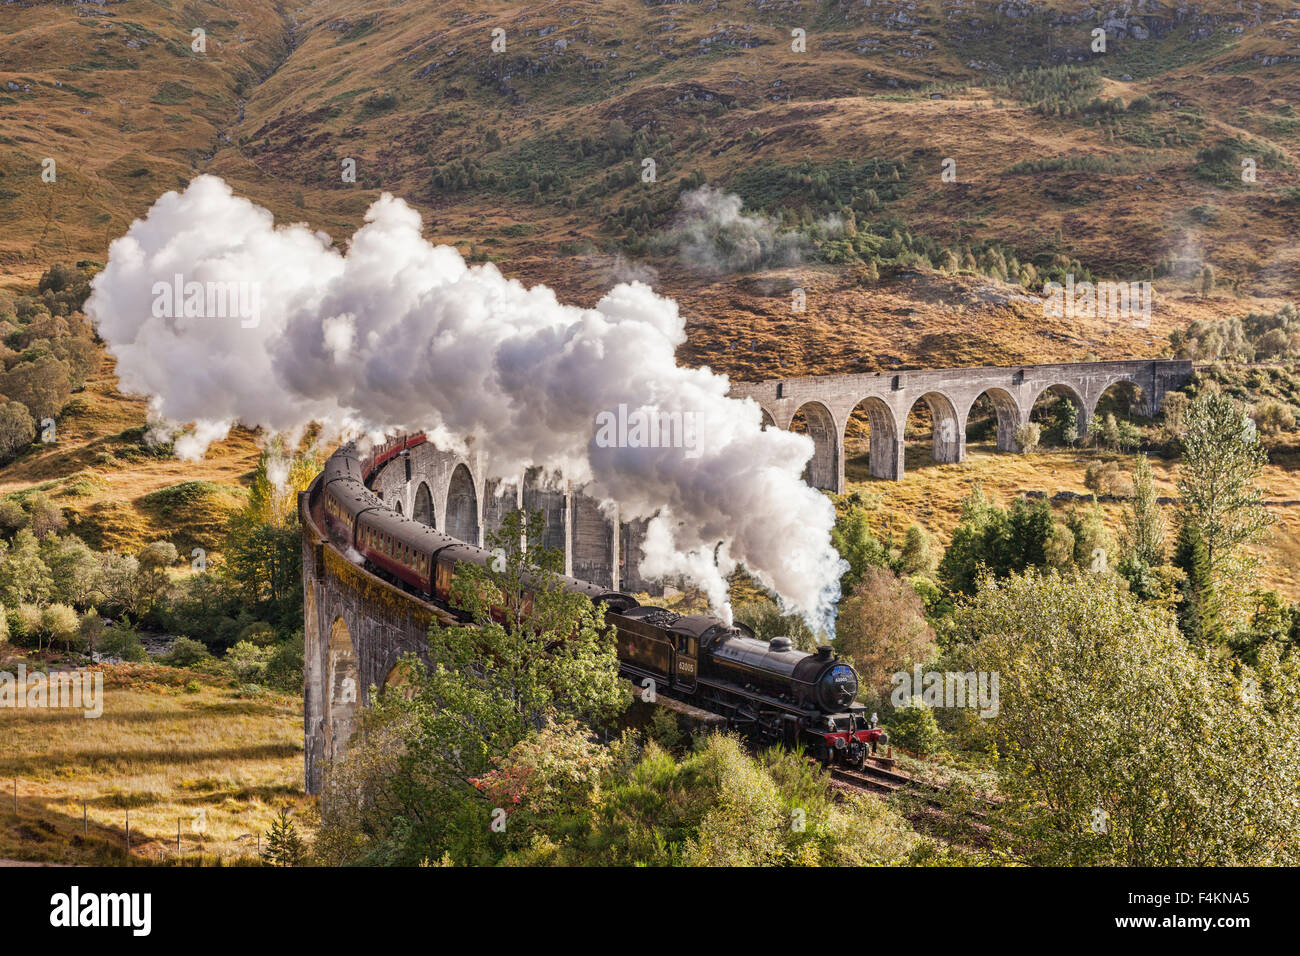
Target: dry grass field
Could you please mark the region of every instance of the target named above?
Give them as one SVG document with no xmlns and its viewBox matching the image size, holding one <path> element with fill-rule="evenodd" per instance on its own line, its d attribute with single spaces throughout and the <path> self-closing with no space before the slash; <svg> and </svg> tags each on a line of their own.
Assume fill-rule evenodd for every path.
<svg viewBox="0 0 1300 956">
<path fill-rule="evenodd" d="M 133 861 L 175 861 L 177 822 L 181 822 L 181 856 L 192 862 L 236 861 L 255 858 L 258 839 L 280 808 L 306 806 L 302 791 L 302 708 L 299 698 L 270 692 L 255 699 L 239 699 L 233 689 L 189 671 L 149 665 L 106 666 L 102 717 L 89 720 L 73 709 L 0 709 L 0 773 L 6 798 L 0 801 L 0 859 L 79 863 L 124 863 L 128 817 Z M 7 657 L 8 645 L 0 644 L 0 661 Z M 13 801 L 13 781 L 17 780 L 17 813 Z"/>
</svg>

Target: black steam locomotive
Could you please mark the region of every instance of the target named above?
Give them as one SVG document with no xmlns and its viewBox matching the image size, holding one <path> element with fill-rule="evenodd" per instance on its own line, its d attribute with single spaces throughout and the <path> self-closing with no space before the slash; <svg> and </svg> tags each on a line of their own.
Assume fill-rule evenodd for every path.
<svg viewBox="0 0 1300 956">
<path fill-rule="evenodd" d="M 825 762 L 861 766 L 870 750 L 888 741 L 883 732 L 869 724 L 862 705 L 855 702 L 859 682 L 854 669 L 825 646 L 811 654 L 794 649 L 786 636 L 762 642 L 745 625 L 729 625 L 710 615 L 683 616 L 662 608 L 643 606 L 632 596 L 568 576 L 561 578 L 561 587 L 582 593 L 606 609 L 606 621 L 615 627 L 622 674 L 656 695 L 661 694 L 724 716 L 729 727 L 761 743 L 801 747 Z M 321 482 L 317 514 L 331 540 L 401 586 L 448 609 L 451 583 L 458 564 L 486 565 L 494 559 L 492 553 L 444 534 L 390 510 L 365 483 L 380 466 L 426 439 L 418 435 L 394 440 L 362 457 L 351 443 L 328 459 Z"/>
</svg>

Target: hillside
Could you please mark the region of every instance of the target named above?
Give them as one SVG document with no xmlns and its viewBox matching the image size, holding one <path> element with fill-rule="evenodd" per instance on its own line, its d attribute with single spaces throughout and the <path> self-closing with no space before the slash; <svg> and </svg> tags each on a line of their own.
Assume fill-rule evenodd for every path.
<svg viewBox="0 0 1300 956">
<path fill-rule="evenodd" d="M 1089 50 L 1095 19 L 1073 4 L 890 2 L 545 3 L 437 2 L 280 4 L 251 0 L 235 4 L 6 5 L 0 40 L 0 270 L 30 281 L 52 260 L 105 259 L 107 243 L 162 192 L 206 171 L 220 174 L 285 220 L 305 220 L 343 240 L 381 190 L 405 196 L 425 214 L 430 236 L 587 303 L 619 276 L 642 275 L 681 301 L 692 326 L 685 358 L 746 376 L 924 364 L 1024 361 L 1159 353 L 1168 330 L 1189 320 L 1276 306 L 1297 288 L 1300 128 L 1293 106 L 1300 91 L 1300 21 L 1289 3 L 1161 5 L 1106 17 L 1107 53 Z M 1040 305 L 1015 300 L 1016 285 L 966 269 L 917 275 L 906 269 L 883 270 L 875 281 L 813 249 L 784 269 L 701 271 L 668 237 L 682 188 L 706 182 L 730 191 L 783 227 L 852 210 L 860 228 L 879 225 L 959 250 L 991 250 L 1048 268 L 1055 259 L 1103 277 L 1139 279 L 1158 270 L 1152 327 L 1044 319 Z M 1196 274 L 1209 263 L 1219 279 L 1216 294 L 1201 299 Z M 808 312 L 789 312 L 789 289 L 808 289 Z M 1239 157 L 1256 159 L 1257 182 L 1238 182 Z M 341 162 L 356 159 L 357 182 L 341 182 Z M 56 160 L 57 183 L 40 180 L 44 158 Z M 806 30 L 806 52 L 791 51 L 793 28 Z M 206 53 L 190 49 L 195 26 L 205 29 Z M 656 182 L 640 181 L 643 159 L 655 160 Z M 943 159 L 955 160 L 956 182 L 941 181 Z M 504 52 L 491 50 L 496 28 L 506 31 Z M 968 336 L 975 316 L 985 334 Z"/>
</svg>

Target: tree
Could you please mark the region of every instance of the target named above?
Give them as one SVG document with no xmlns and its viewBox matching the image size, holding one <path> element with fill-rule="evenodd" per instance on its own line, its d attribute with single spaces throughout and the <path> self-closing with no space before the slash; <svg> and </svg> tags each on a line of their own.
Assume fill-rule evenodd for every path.
<svg viewBox="0 0 1300 956">
<path fill-rule="evenodd" d="M 222 549 L 225 560 L 219 571 L 223 581 L 260 619 L 271 622 L 284 637 L 302 620 L 301 541 L 297 511 L 297 493 L 306 488 L 320 468 L 315 455 L 288 455 L 279 443 L 268 448 L 261 456 L 251 484 L 248 504 L 231 522 Z"/>
<path fill-rule="evenodd" d="M 41 621 L 42 630 L 50 640 L 52 646 L 56 642 L 63 642 L 66 651 L 71 651 L 74 646 L 81 643 L 80 621 L 75 610 L 66 604 L 51 604 L 43 609 Z"/>
<path fill-rule="evenodd" d="M 9 401 L 0 407 L 0 458 L 10 459 L 26 448 L 36 435 L 35 423 L 26 406 L 19 401 Z"/>
<path fill-rule="evenodd" d="M 973 595 L 981 570 L 998 573 L 998 556 L 1005 553 L 1006 513 L 987 498 L 980 483 L 976 482 L 971 494 L 963 501 L 960 520 L 938 567 L 939 579 L 952 591 Z"/>
<path fill-rule="evenodd" d="M 1214 291 L 1215 285 L 1215 274 L 1212 266 L 1206 264 L 1203 269 L 1201 275 L 1201 293 L 1204 298 Z"/>
<path fill-rule="evenodd" d="M 99 586 L 103 596 L 103 603 L 108 611 L 135 615 L 138 611 L 140 602 L 138 593 L 139 563 L 134 556 L 118 554 L 114 552 L 105 552 L 98 556 L 100 566 Z"/>
<path fill-rule="evenodd" d="M 30 517 L 30 527 L 38 540 L 43 540 L 49 535 L 62 532 L 68 525 L 61 507 L 55 504 L 43 493 L 37 492 L 30 495 L 24 505 Z"/>
<path fill-rule="evenodd" d="M 932 550 L 929 536 L 921 525 L 913 522 L 908 528 L 905 534 L 904 543 L 898 558 L 898 571 L 903 574 L 928 574 L 934 570 L 935 560 Z"/>
<path fill-rule="evenodd" d="M 99 642 L 105 632 L 105 625 L 97 610 L 91 608 L 82 615 L 79 626 L 81 635 L 86 644 L 87 651 L 92 655 L 99 649 Z"/>
<path fill-rule="evenodd" d="M 4 373 L 0 374 L 0 392 L 23 405 L 37 421 L 58 416 L 71 396 L 71 370 L 68 364 L 49 354 L 45 354 L 33 360 L 20 362 Z"/>
<path fill-rule="evenodd" d="M 942 746 L 943 736 L 931 708 L 927 707 L 919 696 L 913 696 L 909 703 L 899 708 L 889 717 L 888 725 L 891 742 L 922 757 L 927 756 L 939 750 Z"/>
<path fill-rule="evenodd" d="M 841 579 L 841 593 L 851 593 L 870 566 L 883 566 L 889 561 L 885 546 L 871 532 L 868 507 L 852 503 L 845 512 L 838 516 L 831 534 L 832 545 L 849 566 Z"/>
<path fill-rule="evenodd" d="M 1057 401 L 1055 414 L 1056 424 L 1062 441 L 1073 448 L 1079 439 L 1078 410 L 1073 401 L 1066 399 Z"/>
<path fill-rule="evenodd" d="M 998 717 L 986 722 L 999 754 L 999 789 L 1006 801 L 991 812 L 998 854 L 1023 863 L 1058 865 L 1098 864 L 1131 866 L 1284 864 L 1300 860 L 1300 672 L 1294 660 L 1282 661 L 1275 646 L 1262 651 L 1259 669 L 1241 668 L 1194 650 L 1179 636 L 1167 611 L 1137 601 L 1115 575 L 1083 573 L 1041 575 L 1033 571 L 1001 581 L 988 581 L 971 603 L 955 612 L 952 635 L 968 668 L 999 674 Z"/>
<path fill-rule="evenodd" d="M 0 552 L 0 604 L 11 607 L 26 603 L 37 604 L 44 603 L 48 598 L 52 584 L 50 571 L 41 558 L 39 545 L 35 536 L 29 529 L 22 529 L 15 535 L 12 545 L 5 551 Z"/>
<path fill-rule="evenodd" d="M 1181 441 L 1184 449 L 1177 481 L 1180 498 L 1178 519 L 1186 546 L 1180 549 L 1189 586 L 1213 588 L 1219 612 L 1229 617 L 1211 631 L 1221 637 L 1231 621 L 1245 619 L 1245 593 L 1257 560 L 1244 547 L 1263 538 L 1275 519 L 1262 504 L 1262 491 L 1254 484 L 1268 460 L 1253 423 L 1238 403 L 1224 394 L 1206 392 L 1196 397 L 1185 411 Z M 1204 576 L 1192 567 L 1198 545 L 1204 548 Z M 1204 601 L 1204 595 L 1193 599 Z"/>
<path fill-rule="evenodd" d="M 1153 474 L 1147 455 L 1139 455 L 1133 469 L 1133 494 L 1128 500 L 1123 513 L 1124 534 L 1122 554 L 1124 558 L 1139 561 L 1149 567 L 1156 567 L 1165 563 L 1166 522 L 1158 504 Z"/>
<path fill-rule="evenodd" d="M 810 652 L 815 650 L 818 642 L 817 637 L 802 616 L 798 614 L 783 614 L 775 602 L 764 598 L 742 604 L 735 608 L 734 620 L 749 627 L 758 639 L 768 641 L 775 637 L 782 636 L 790 638 L 793 646 L 797 649 Z"/>
<path fill-rule="evenodd" d="M 840 604 L 835 643 L 837 649 L 857 665 L 862 690 L 875 693 L 882 701 L 887 695 L 893 674 L 930 661 L 935 655 L 935 633 L 926 620 L 923 600 L 906 580 L 901 579 L 888 569 L 869 567 L 851 595 Z"/>
<path fill-rule="evenodd" d="M 169 542 L 155 541 L 145 546 L 136 556 L 138 570 L 135 583 L 136 612 L 146 614 L 152 610 L 169 585 L 170 580 L 168 569 L 176 563 L 179 556 L 176 547 Z"/>
<path fill-rule="evenodd" d="M 95 603 L 100 596 L 98 590 L 101 574 L 100 565 L 97 554 L 76 535 L 68 535 L 61 538 L 51 534 L 41 542 L 40 553 L 51 574 L 51 600 L 83 608 Z"/>
<path fill-rule="evenodd" d="M 273 821 L 267 835 L 267 841 L 261 855 L 264 862 L 270 866 L 289 867 L 301 865 L 306 857 L 305 847 L 294 822 L 287 808 L 282 808 Z"/>
</svg>

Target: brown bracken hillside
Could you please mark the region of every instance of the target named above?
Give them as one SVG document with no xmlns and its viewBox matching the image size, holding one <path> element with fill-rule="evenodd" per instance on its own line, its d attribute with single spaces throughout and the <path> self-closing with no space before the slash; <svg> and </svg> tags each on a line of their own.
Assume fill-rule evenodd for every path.
<svg viewBox="0 0 1300 956">
<path fill-rule="evenodd" d="M 53 260 L 105 259 L 108 244 L 160 194 L 203 172 L 218 173 L 285 221 L 306 220 L 343 241 L 382 190 L 408 198 L 425 214 L 430 235 L 527 281 L 545 281 L 576 302 L 591 302 L 615 279 L 638 274 L 680 300 L 691 327 L 684 358 L 746 377 L 906 365 L 997 363 L 1158 354 L 1172 326 L 1281 304 L 1299 287 L 1300 13 L 1291 2 L 1146 4 L 1137 13 L 1096 15 L 1072 3 L 725 0 L 706 4 L 617 0 L 528 4 L 475 1 L 151 4 L 131 1 L 98 5 L 6 4 L 0 23 L 0 272 L 28 281 Z M 882 268 L 875 277 L 821 245 L 782 267 L 704 272 L 661 239 L 677 215 L 679 191 L 704 182 L 731 191 L 783 229 L 852 212 L 857 230 L 921 239 L 956 251 L 953 269 Z M 963 258 L 991 248 L 1022 263 L 1087 270 L 1099 278 L 1156 279 L 1155 315 L 1149 329 L 1110 320 L 1047 319 L 1020 286 Z M 1215 291 L 1203 297 L 1198 276 L 1207 263 L 1216 273 Z M 790 289 L 807 289 L 807 311 L 791 312 Z M 356 159 L 357 182 L 342 183 L 341 162 Z M 1255 182 L 1241 182 L 1240 160 L 1255 161 Z M 1092 52 L 1095 27 L 1106 30 L 1106 53 Z M 41 180 L 44 160 L 54 159 L 57 182 Z M 655 182 L 641 181 L 645 159 L 655 160 Z M 193 50 L 195 28 L 204 29 L 205 52 Z M 940 176 L 948 158 L 956 181 Z"/>
</svg>

